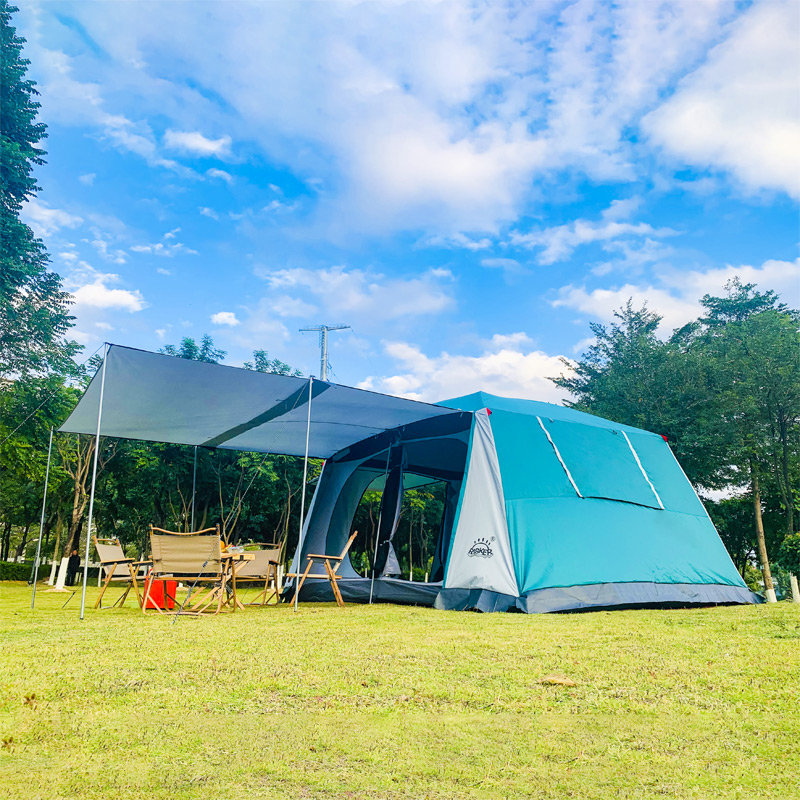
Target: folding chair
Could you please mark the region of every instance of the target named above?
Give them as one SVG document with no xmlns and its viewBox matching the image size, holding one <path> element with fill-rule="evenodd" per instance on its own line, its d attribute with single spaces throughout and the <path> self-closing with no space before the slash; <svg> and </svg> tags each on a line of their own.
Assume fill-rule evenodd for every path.
<svg viewBox="0 0 800 800">
<path fill-rule="evenodd" d="M 127 558 L 118 539 L 99 539 L 94 535 L 93 540 L 105 578 L 94 608 L 104 610 L 118 606 L 122 607 L 131 589 L 135 590 L 138 602 L 141 608 L 142 598 L 137 579 L 140 568 L 150 565 L 150 561 L 136 561 L 135 559 Z M 110 606 L 102 606 L 102 597 L 112 581 L 127 584 L 124 593 Z"/>
<path fill-rule="evenodd" d="M 191 584 L 189 594 L 177 613 L 198 615 L 206 613 L 218 614 L 227 598 L 228 569 L 223 565 L 219 526 L 187 533 L 164 530 L 150 525 L 152 563 L 141 611 L 147 613 L 153 581 L 169 579 L 181 580 Z M 201 585 L 205 591 L 190 605 L 191 595 L 197 585 Z M 166 608 L 155 608 L 161 614 L 173 613 Z M 169 605 L 165 590 L 165 606 Z"/>
<path fill-rule="evenodd" d="M 278 567 L 280 563 L 281 547 L 273 547 L 249 552 L 256 557 L 251 561 L 246 561 L 236 567 L 235 577 L 237 585 L 241 583 L 263 583 L 263 588 L 248 605 L 267 605 L 274 595 L 277 599 L 279 590 L 278 579 Z M 269 594 L 269 585 L 271 579 L 273 583 L 273 590 Z"/>
<path fill-rule="evenodd" d="M 345 605 L 337 583 L 342 578 L 337 574 L 340 566 L 359 532 L 355 531 L 349 539 L 340 555 L 336 556 L 316 554 L 309 554 L 306 570 L 302 574 L 294 573 L 287 574 L 285 578 L 300 578 L 299 582 L 290 602 L 294 602 L 294 596 L 299 594 L 300 589 L 307 578 L 316 579 L 326 579 L 330 582 L 336 602 L 341 608 Z M 322 562 L 326 574 L 312 574 L 311 570 L 315 561 Z"/>
</svg>

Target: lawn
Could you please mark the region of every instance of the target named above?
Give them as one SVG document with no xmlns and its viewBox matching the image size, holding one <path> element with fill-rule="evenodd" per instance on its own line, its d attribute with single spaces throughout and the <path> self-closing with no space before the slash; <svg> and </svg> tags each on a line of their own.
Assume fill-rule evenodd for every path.
<svg viewBox="0 0 800 800">
<path fill-rule="evenodd" d="M 78 620 L 78 594 L 63 611 L 64 596 L 37 592 L 37 610 L 30 611 L 30 590 L 24 584 L 5 582 L 0 593 L 0 796 L 21 800 L 36 798 L 417 798 L 800 798 L 800 607 L 786 603 L 773 606 L 602 612 L 562 615 L 473 614 L 384 605 L 358 606 L 301 605 L 297 615 L 288 607 L 257 608 L 212 619 L 145 617 L 130 602 L 125 610 L 89 611 L 83 623 Z"/>
</svg>

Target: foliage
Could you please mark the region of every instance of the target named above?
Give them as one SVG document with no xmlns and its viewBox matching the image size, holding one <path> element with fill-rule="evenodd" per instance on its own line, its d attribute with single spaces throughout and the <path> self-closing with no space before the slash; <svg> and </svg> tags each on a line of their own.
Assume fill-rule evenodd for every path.
<svg viewBox="0 0 800 800">
<path fill-rule="evenodd" d="M 611 326 L 591 325 L 596 341 L 575 365 L 574 374 L 555 378 L 555 383 L 574 394 L 573 406 L 608 418 L 664 434 L 691 481 L 699 488 L 731 490 L 748 485 L 750 497 L 717 507 L 715 520 L 736 564 L 743 571 L 755 548 L 758 532 L 746 534 L 743 522 L 748 513 L 753 528 L 753 497 L 760 494 L 764 523 L 764 547 L 757 550 L 768 574 L 767 551 L 776 552 L 783 537 L 797 529 L 797 496 L 800 480 L 800 314 L 783 305 L 774 291 L 758 292 L 754 286 L 735 279 L 727 284 L 724 297 L 703 296 L 703 316 L 673 333 L 667 341 L 657 338 L 658 316 L 645 307 L 636 310 L 630 301 L 616 313 Z M 775 527 L 776 514 L 782 515 L 782 523 Z"/>
<path fill-rule="evenodd" d="M 18 217 L 23 204 L 34 197 L 39 188 L 33 175 L 34 167 L 43 164 L 45 151 L 37 145 L 46 137 L 45 125 L 36 121 L 39 106 L 35 84 L 26 77 L 29 62 L 21 53 L 24 42 L 11 24 L 11 15 L 18 10 L 6 0 L 0 0 L 0 150 L 0 377 L 44 375 L 50 372 L 69 372 L 73 366 L 71 360 L 80 348 L 76 343 L 62 340 L 73 320 L 68 313 L 69 295 L 62 290 L 60 277 L 48 269 L 49 258 L 43 244 Z"/>
<path fill-rule="evenodd" d="M 184 337 L 178 346 L 169 344 L 164 346 L 159 352 L 169 355 L 191 360 L 200 361 L 210 363 L 220 363 L 227 355 L 226 351 L 216 348 L 210 335 L 204 334 L 199 345 L 192 337 Z"/>
<path fill-rule="evenodd" d="M 783 568 L 796 575 L 800 575 L 800 533 L 793 533 L 786 536 L 781 545 L 778 555 L 778 561 Z"/>
<path fill-rule="evenodd" d="M 30 562 L 22 562 L 18 563 L 8 562 L 0 560 L 0 581 L 27 581 L 30 577 L 33 564 Z"/>
</svg>

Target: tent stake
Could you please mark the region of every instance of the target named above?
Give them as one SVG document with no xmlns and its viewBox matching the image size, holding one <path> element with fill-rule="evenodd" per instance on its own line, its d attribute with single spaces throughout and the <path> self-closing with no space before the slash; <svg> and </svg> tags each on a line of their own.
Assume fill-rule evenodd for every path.
<svg viewBox="0 0 800 800">
<path fill-rule="evenodd" d="M 107 359 L 110 348 L 106 342 L 102 368 L 95 445 L 88 517 L 85 553 L 80 612 L 80 619 L 84 620 L 86 590 L 88 579 L 88 567 L 90 551 L 93 512 L 100 441 L 101 422 Z"/>
<path fill-rule="evenodd" d="M 378 540 L 380 535 L 383 506 L 383 493 L 382 493 L 377 532 L 376 533 L 373 557 L 369 604 L 373 604 L 373 595 L 375 576 L 375 566 L 377 555 Z M 391 451 L 391 443 L 387 451 L 387 457 L 384 478 L 384 487 L 383 491 L 385 494 Z"/>
<path fill-rule="evenodd" d="M 53 429 L 51 426 L 49 439 L 48 454 L 44 487 L 42 509 L 40 523 L 40 528 L 34 567 L 33 584 L 31 602 L 31 609 L 34 608 L 40 558 L 44 524 L 49 476 L 51 458 L 53 435 Z"/>
<path fill-rule="evenodd" d="M 193 485 L 192 496 L 191 523 L 191 531 L 195 531 L 195 508 L 196 486 L 197 458 L 197 444 L 194 447 Z"/>
<path fill-rule="evenodd" d="M 295 572 L 300 573 L 299 565 L 302 558 L 302 549 L 303 545 L 306 487 L 308 464 L 310 429 L 312 394 L 313 376 L 309 376 L 309 383 L 307 425 L 302 487 L 301 494 L 300 527 L 298 547 L 298 568 Z M 299 591 L 296 587 L 294 601 L 294 611 L 297 612 L 299 596 Z M 295 577 L 295 581 L 299 580 Z"/>
</svg>

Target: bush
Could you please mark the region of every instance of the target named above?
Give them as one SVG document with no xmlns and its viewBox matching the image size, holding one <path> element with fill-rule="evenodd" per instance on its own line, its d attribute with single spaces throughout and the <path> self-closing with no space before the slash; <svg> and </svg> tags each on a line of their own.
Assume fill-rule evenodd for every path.
<svg viewBox="0 0 800 800">
<path fill-rule="evenodd" d="M 31 574 L 33 562 L 28 562 L 16 563 L 0 561 L 0 580 L 23 581 L 27 581 Z"/>
</svg>

